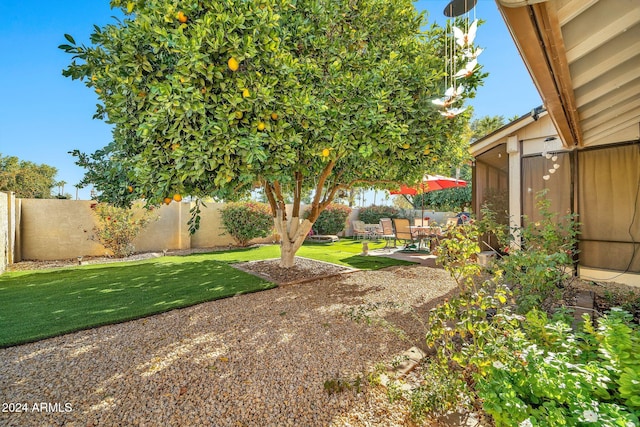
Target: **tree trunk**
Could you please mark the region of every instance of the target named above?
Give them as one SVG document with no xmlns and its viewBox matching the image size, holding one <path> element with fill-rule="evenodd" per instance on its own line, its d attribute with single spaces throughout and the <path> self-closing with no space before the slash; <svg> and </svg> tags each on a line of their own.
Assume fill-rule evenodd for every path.
<svg viewBox="0 0 640 427">
<path fill-rule="evenodd" d="M 284 268 L 291 268 L 295 263 L 295 255 L 298 249 L 300 248 L 312 227 L 313 223 L 306 219 L 300 221 L 299 217 L 293 217 L 288 221 L 284 220 L 282 213 L 279 209 L 274 219 L 274 224 L 277 231 L 281 237 L 281 251 L 280 266 Z"/>
</svg>

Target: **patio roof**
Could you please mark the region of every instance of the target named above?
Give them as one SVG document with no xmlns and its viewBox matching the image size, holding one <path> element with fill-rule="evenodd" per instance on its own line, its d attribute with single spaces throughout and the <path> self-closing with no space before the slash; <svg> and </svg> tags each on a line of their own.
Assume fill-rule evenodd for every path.
<svg viewBox="0 0 640 427">
<path fill-rule="evenodd" d="M 505 22 L 528 69 L 565 147 L 582 147 L 640 139 L 640 0 L 617 0 L 613 2 L 600 0 L 496 0 Z"/>
</svg>

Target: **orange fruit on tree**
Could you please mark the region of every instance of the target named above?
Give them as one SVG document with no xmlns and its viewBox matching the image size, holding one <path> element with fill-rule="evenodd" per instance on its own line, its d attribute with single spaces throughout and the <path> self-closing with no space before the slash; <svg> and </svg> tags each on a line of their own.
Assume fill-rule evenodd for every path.
<svg viewBox="0 0 640 427">
<path fill-rule="evenodd" d="M 330 153 L 330 150 L 327 148 L 326 148 L 322 150 L 322 156 L 324 157 L 328 157 Z"/>
<path fill-rule="evenodd" d="M 403 149 L 409 149 L 410 147 L 411 146 L 407 143 L 404 143 L 402 146 Z"/>
<path fill-rule="evenodd" d="M 237 71 L 239 67 L 239 63 L 234 57 L 230 57 L 228 61 L 228 66 L 231 71 Z"/>
<path fill-rule="evenodd" d="M 182 200 L 182 196 L 179 194 L 174 194 L 173 199 L 174 201 L 179 202 Z"/>
<path fill-rule="evenodd" d="M 133 188 L 130 184 L 127 188 L 128 192 L 131 193 L 133 192 Z"/>
<path fill-rule="evenodd" d="M 185 23 L 188 21 L 188 17 L 181 11 L 179 11 L 177 15 L 177 18 L 180 23 Z"/>
<path fill-rule="evenodd" d="M 276 120 L 278 120 L 279 116 L 277 113 L 273 112 L 272 114 L 271 112 L 271 119 L 275 121 Z"/>
<path fill-rule="evenodd" d="M 241 120 L 243 117 L 243 112 L 241 111 L 236 111 L 235 113 L 235 117 L 237 120 Z"/>
<path fill-rule="evenodd" d="M 245 99 L 246 98 L 250 96 L 250 92 L 246 87 L 245 89 L 243 89 L 242 95 Z"/>
<path fill-rule="evenodd" d="M 171 150 L 174 151 L 179 148 L 180 148 L 180 144 L 178 143 L 175 143 L 171 144 Z"/>
<path fill-rule="evenodd" d="M 168 197 L 165 197 L 164 200 L 163 200 L 166 205 L 169 205 L 171 203 L 172 199 Z"/>
<path fill-rule="evenodd" d="M 265 128 L 265 123 L 263 122 L 259 122 L 257 126 L 257 128 L 259 131 L 263 131 Z"/>
</svg>

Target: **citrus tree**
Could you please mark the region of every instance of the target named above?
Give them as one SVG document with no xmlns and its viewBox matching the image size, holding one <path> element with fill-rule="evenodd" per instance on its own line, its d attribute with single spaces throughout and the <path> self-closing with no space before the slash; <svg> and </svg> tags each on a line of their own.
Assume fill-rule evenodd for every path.
<svg viewBox="0 0 640 427">
<path fill-rule="evenodd" d="M 102 192 L 102 198 L 123 205 L 143 196 L 149 204 L 158 204 L 176 194 L 232 200 L 258 186 L 263 187 L 282 241 L 281 266 L 293 266 L 295 254 L 320 214 L 341 190 L 360 184 L 390 183 L 420 177 L 425 170 L 436 171 L 439 160 L 447 159 L 447 168 L 467 151 L 458 137 L 468 116 L 445 118 L 431 101 L 444 93 L 444 31 L 434 25 L 424 32 L 426 22 L 409 0 L 191 0 L 141 0 L 127 2 L 112 0 L 112 7 L 122 9 L 124 20 L 94 30 L 89 47 L 77 44 L 70 34 L 61 48 L 74 56 L 64 75 L 84 81 L 100 98 L 96 116 L 114 124 L 113 142 L 92 155 L 75 151 L 79 164 L 89 169 L 85 179 Z M 482 77 L 479 72 L 467 78 L 465 96 L 472 96 Z M 309 192 L 313 194 L 309 216 L 301 220 L 300 201 Z M 285 210 L 285 195 L 293 195 L 293 209 L 288 217 Z"/>
</svg>

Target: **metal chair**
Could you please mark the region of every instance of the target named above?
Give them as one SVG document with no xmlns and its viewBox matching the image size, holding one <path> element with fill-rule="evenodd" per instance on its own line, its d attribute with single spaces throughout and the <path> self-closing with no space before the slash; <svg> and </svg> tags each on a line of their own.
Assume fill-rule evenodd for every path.
<svg viewBox="0 0 640 427">
<path fill-rule="evenodd" d="M 394 244 L 394 249 L 396 246 L 396 237 L 393 228 L 392 220 L 389 218 L 381 218 L 379 222 L 380 222 L 380 227 L 382 231 L 378 237 L 382 238 L 386 240 L 385 249 L 392 247 L 389 244 L 393 238 Z"/>
<path fill-rule="evenodd" d="M 403 240 L 405 244 L 405 249 L 408 249 L 412 244 L 415 248 L 415 240 L 410 227 L 410 221 L 405 218 L 393 218 L 393 224 L 395 232 L 394 246 L 396 240 Z"/>
<path fill-rule="evenodd" d="M 355 220 L 352 223 L 353 233 L 356 238 L 356 240 L 359 238 L 367 239 L 372 237 L 373 234 L 368 230 L 365 228 L 365 224 L 363 221 Z"/>
</svg>

